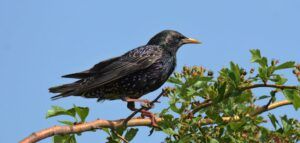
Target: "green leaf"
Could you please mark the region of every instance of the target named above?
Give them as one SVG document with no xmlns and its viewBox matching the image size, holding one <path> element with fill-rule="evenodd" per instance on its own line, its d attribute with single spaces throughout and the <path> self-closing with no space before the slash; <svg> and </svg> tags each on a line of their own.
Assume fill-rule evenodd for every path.
<svg viewBox="0 0 300 143">
<path fill-rule="evenodd" d="M 230 62 L 231 71 L 233 72 L 234 76 L 234 80 L 236 84 L 239 84 L 240 82 L 240 70 L 237 64 L 235 64 L 232 62 Z"/>
<path fill-rule="evenodd" d="M 271 97 L 267 95 L 263 95 L 259 97 L 258 100 L 264 99 L 269 97 Z"/>
<path fill-rule="evenodd" d="M 55 135 L 54 137 L 53 135 L 52 142 L 55 143 L 76 143 L 76 140 L 75 135 Z"/>
<path fill-rule="evenodd" d="M 268 67 L 268 61 L 266 57 L 261 57 L 260 50 L 256 49 L 252 50 L 250 50 L 250 51 L 252 55 L 252 57 L 251 62 L 256 63 L 257 63 L 262 67 Z"/>
<path fill-rule="evenodd" d="M 212 77 L 206 77 L 202 76 L 204 77 L 196 77 L 197 81 L 207 81 L 207 82 L 212 80 L 214 78 Z"/>
<path fill-rule="evenodd" d="M 167 129 L 162 129 L 163 132 L 169 135 L 173 135 L 177 133 L 171 128 L 165 128 Z"/>
<path fill-rule="evenodd" d="M 186 97 L 189 97 L 196 93 L 196 91 L 193 87 L 189 87 L 188 89 L 187 87 Z"/>
<path fill-rule="evenodd" d="M 257 62 L 263 67 L 267 67 L 268 65 L 268 61 L 266 57 L 261 57 L 263 58 L 259 61 Z"/>
<path fill-rule="evenodd" d="M 295 94 L 294 97 L 294 102 L 293 103 L 295 108 L 298 109 L 300 106 L 300 97 L 299 93 L 300 93 L 298 90 L 298 94 Z"/>
<path fill-rule="evenodd" d="M 136 135 L 138 131 L 138 129 L 136 128 L 131 128 L 126 132 L 125 137 L 125 138 L 127 141 L 131 141 Z"/>
<path fill-rule="evenodd" d="M 274 115 L 274 114 L 269 113 L 268 116 L 269 117 L 274 128 L 277 129 L 277 124 L 279 124 L 278 121 Z"/>
<path fill-rule="evenodd" d="M 261 129 L 261 142 L 267 142 L 268 141 L 268 137 L 270 132 L 269 130 L 263 127 L 261 127 L 260 131 Z"/>
<path fill-rule="evenodd" d="M 273 69 L 276 67 L 272 66 L 269 66 L 271 67 L 267 67 L 267 77 L 269 77 L 273 74 L 275 70 Z"/>
<path fill-rule="evenodd" d="M 215 139 L 211 138 L 209 141 L 209 143 L 219 143 L 219 141 Z"/>
<path fill-rule="evenodd" d="M 230 122 L 229 125 L 232 130 L 237 130 L 245 124 L 244 122 L 240 121 L 238 122 Z"/>
<path fill-rule="evenodd" d="M 56 135 L 52 137 L 52 142 L 55 143 L 64 143 L 67 139 L 69 136 L 70 135 L 66 135 L 62 136 L 60 135 Z"/>
<path fill-rule="evenodd" d="M 289 122 L 286 115 L 282 117 L 281 118 L 282 125 L 283 127 L 283 131 L 286 133 L 290 131 L 292 127 L 291 124 L 290 122 L 289 124 Z"/>
<path fill-rule="evenodd" d="M 279 75 L 273 75 L 271 79 L 270 80 L 274 82 L 278 85 L 282 85 L 286 83 L 287 81 L 287 79 Z"/>
<path fill-rule="evenodd" d="M 115 129 L 115 130 L 119 135 L 123 135 L 123 134 L 126 129 L 126 127 L 122 126 Z"/>
<path fill-rule="evenodd" d="M 174 112 L 179 113 L 183 112 L 182 111 L 183 106 L 179 107 L 177 107 L 178 104 L 180 104 L 177 99 L 171 99 L 170 102 L 170 109 Z M 181 105 L 183 105 L 182 102 Z M 177 102 L 177 105 L 176 104 Z"/>
<path fill-rule="evenodd" d="M 111 136 L 110 129 L 108 128 L 102 128 L 102 130 L 108 134 L 110 136 Z"/>
<path fill-rule="evenodd" d="M 291 68 L 295 67 L 295 62 L 293 61 L 289 61 L 287 62 L 286 62 L 275 67 L 275 70 L 279 70 Z"/>
<path fill-rule="evenodd" d="M 269 78 L 268 76 L 268 72 L 267 67 L 261 67 L 258 69 L 259 73 L 259 77 L 260 77 L 262 81 L 266 82 Z"/>
<path fill-rule="evenodd" d="M 222 123 L 223 122 L 222 118 L 219 114 L 215 114 L 214 111 L 208 110 L 206 113 L 208 117 L 215 121 L 217 123 Z"/>
<path fill-rule="evenodd" d="M 66 125 L 74 125 L 74 123 L 70 121 L 64 120 L 58 120 L 58 122 L 59 122 Z"/>
<path fill-rule="evenodd" d="M 251 62 L 255 62 L 259 60 L 261 60 L 261 55 L 260 50 L 256 49 L 254 49 L 250 50 L 250 51 L 252 55 Z"/>
<path fill-rule="evenodd" d="M 299 90 L 295 89 L 286 89 L 284 90 L 283 91 L 283 92 L 285 96 L 288 100 L 292 102 L 296 110 L 300 107 L 300 94 Z"/>
<path fill-rule="evenodd" d="M 85 122 L 85 120 L 89 113 L 89 108 L 87 107 L 79 107 L 74 105 L 75 110 L 79 117 L 80 117 L 81 121 L 81 122 Z"/>
<path fill-rule="evenodd" d="M 171 76 L 168 80 L 168 82 L 176 84 L 182 85 L 183 83 L 180 78 L 172 77 Z"/>
<path fill-rule="evenodd" d="M 179 139 L 180 140 L 175 142 L 177 143 L 189 143 L 191 140 L 191 136 L 189 135 L 187 135 Z"/>
<path fill-rule="evenodd" d="M 76 143 L 76 140 L 75 135 L 71 135 L 66 141 L 65 143 Z"/>
<path fill-rule="evenodd" d="M 218 90 L 219 96 L 221 96 L 225 95 L 227 84 L 227 82 L 225 82 L 220 85 L 222 86 L 219 86 Z"/>
<path fill-rule="evenodd" d="M 75 109 L 71 108 L 72 109 L 67 110 L 61 107 L 57 106 L 52 106 L 52 109 L 48 110 L 46 116 L 46 118 L 48 118 L 61 115 L 66 115 L 70 116 L 75 117 Z"/>
</svg>

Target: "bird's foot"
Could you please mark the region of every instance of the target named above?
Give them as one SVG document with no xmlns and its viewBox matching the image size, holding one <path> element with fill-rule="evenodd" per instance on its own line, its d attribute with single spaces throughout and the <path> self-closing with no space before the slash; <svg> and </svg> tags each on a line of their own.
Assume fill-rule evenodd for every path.
<svg viewBox="0 0 300 143">
<path fill-rule="evenodd" d="M 143 106 L 150 109 L 151 108 L 155 105 L 151 104 L 152 103 L 148 100 L 144 100 L 141 105 L 142 106 Z M 142 98 L 142 100 L 143 100 L 143 99 Z"/>
<path fill-rule="evenodd" d="M 149 117 L 151 121 L 151 126 L 155 127 L 159 127 L 156 120 L 155 115 L 151 112 L 144 109 L 142 110 L 141 111 L 141 116 L 142 118 Z"/>
</svg>

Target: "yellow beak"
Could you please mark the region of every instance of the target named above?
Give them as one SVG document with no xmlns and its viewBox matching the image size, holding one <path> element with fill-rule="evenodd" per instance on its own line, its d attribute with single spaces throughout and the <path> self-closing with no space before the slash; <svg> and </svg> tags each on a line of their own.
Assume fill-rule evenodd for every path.
<svg viewBox="0 0 300 143">
<path fill-rule="evenodd" d="M 187 39 L 182 39 L 182 42 L 185 44 L 201 44 L 201 42 L 195 39 L 191 38 L 185 38 Z"/>
</svg>

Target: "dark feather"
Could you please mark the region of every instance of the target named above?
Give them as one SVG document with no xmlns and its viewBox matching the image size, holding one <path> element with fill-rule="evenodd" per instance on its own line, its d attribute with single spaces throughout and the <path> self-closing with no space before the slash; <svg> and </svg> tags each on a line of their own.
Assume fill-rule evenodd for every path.
<svg viewBox="0 0 300 143">
<path fill-rule="evenodd" d="M 145 49 L 146 49 L 143 53 L 135 54 L 134 50 L 129 52 L 124 55 L 118 60 L 113 62 L 105 67 L 105 68 L 101 69 L 101 72 L 97 74 L 94 78 L 94 81 L 84 86 L 81 86 L 80 90 L 83 91 L 89 91 L 89 90 L 103 85 L 123 77 L 140 70 L 142 70 L 152 65 L 158 59 L 162 56 L 163 52 L 163 50 L 157 46 L 151 46 L 141 47 Z M 149 50 L 148 52 L 147 50 L 148 48 Z M 139 50 L 139 48 L 136 49 Z"/>
<path fill-rule="evenodd" d="M 80 86 L 79 82 L 74 82 L 76 83 L 66 84 L 59 86 L 49 88 L 49 92 L 54 93 L 59 93 L 61 94 L 51 97 L 52 100 L 55 100 L 60 98 L 69 96 L 77 93 L 74 93 L 79 86 Z"/>
<path fill-rule="evenodd" d="M 93 76 L 99 72 L 104 68 L 110 64 L 118 60 L 121 57 L 114 57 L 116 58 L 112 58 L 101 62 L 97 64 L 90 69 L 82 72 L 75 73 L 62 76 L 62 77 L 67 78 L 73 78 L 82 79 L 87 78 Z"/>
</svg>

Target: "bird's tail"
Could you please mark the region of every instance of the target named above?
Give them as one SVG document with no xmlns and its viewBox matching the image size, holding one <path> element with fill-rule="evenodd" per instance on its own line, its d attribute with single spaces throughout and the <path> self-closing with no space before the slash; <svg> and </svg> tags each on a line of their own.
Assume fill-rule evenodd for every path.
<svg viewBox="0 0 300 143">
<path fill-rule="evenodd" d="M 76 88 L 77 90 L 80 84 L 78 83 L 72 83 L 70 84 L 66 84 L 62 85 L 49 88 L 49 92 L 54 93 L 59 93 L 58 95 L 51 97 L 52 100 L 56 100 L 61 98 L 70 96 L 75 94 Z"/>
</svg>

